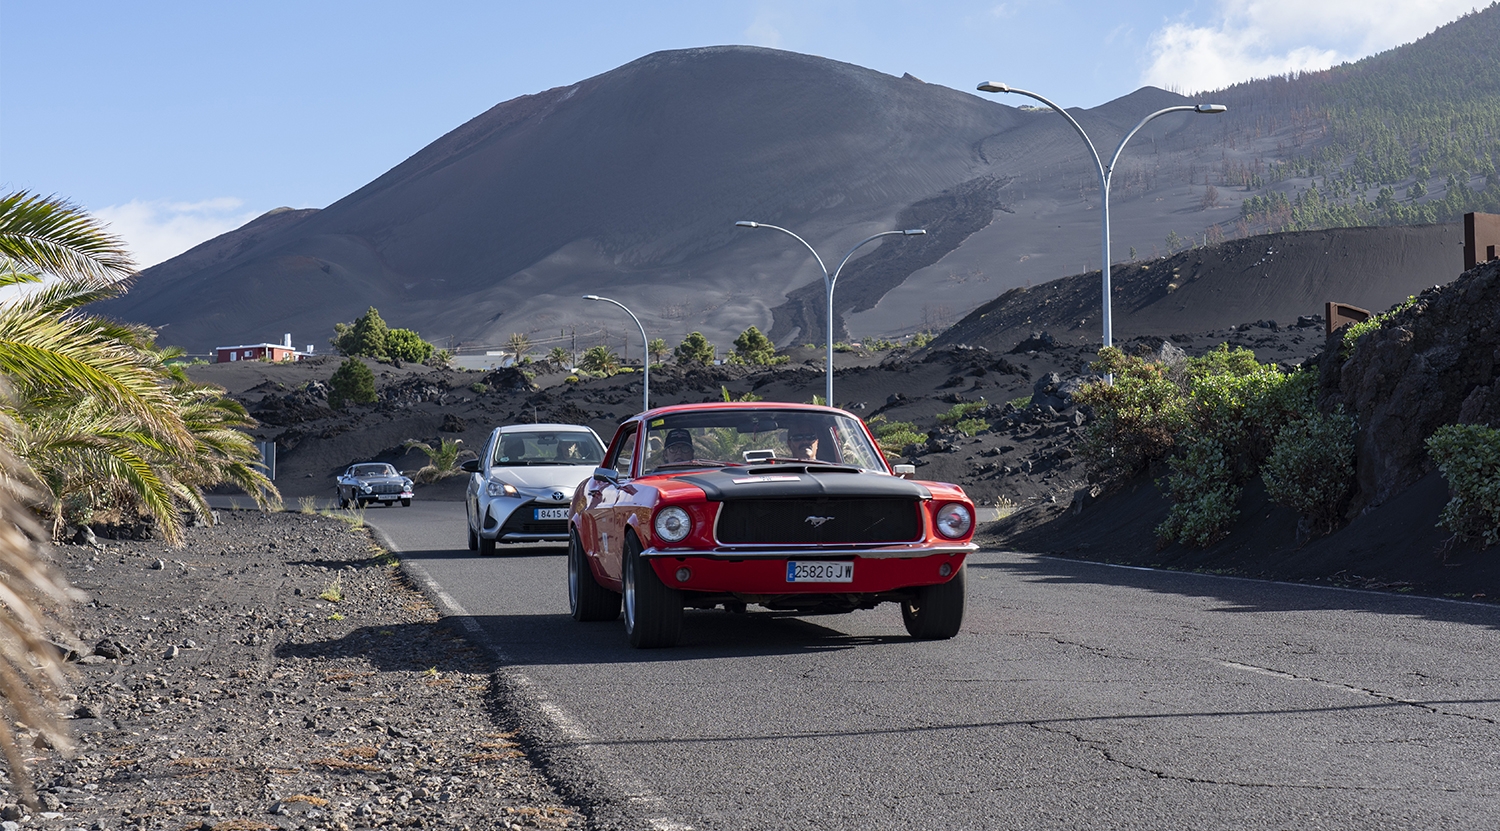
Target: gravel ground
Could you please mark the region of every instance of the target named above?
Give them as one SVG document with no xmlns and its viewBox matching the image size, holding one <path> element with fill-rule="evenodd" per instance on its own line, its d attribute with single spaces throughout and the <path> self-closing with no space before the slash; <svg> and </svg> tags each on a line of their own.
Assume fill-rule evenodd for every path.
<svg viewBox="0 0 1500 831">
<path fill-rule="evenodd" d="M 167 829 L 544 828 L 585 828 L 584 815 L 557 795 L 507 729 L 489 657 L 439 620 L 430 602 L 410 585 L 365 529 L 330 515 L 225 511 L 218 526 L 188 529 L 186 547 L 174 549 L 159 542 L 98 539 L 98 545 L 63 545 L 53 549 L 59 564 L 90 600 L 74 609 L 66 641 L 76 640 L 75 687 L 63 700 L 77 746 L 70 759 L 39 746 L 31 757 L 42 809 L 0 803 L 0 828 Z"/>
</svg>

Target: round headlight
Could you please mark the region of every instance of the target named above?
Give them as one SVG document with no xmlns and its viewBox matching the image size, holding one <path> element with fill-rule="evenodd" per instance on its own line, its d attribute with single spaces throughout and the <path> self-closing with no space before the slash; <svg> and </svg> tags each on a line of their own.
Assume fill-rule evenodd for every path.
<svg viewBox="0 0 1500 831">
<path fill-rule="evenodd" d="M 491 497 L 513 497 L 517 496 L 519 492 L 514 486 L 509 483 L 493 479 L 487 481 L 486 489 L 487 495 Z"/>
<path fill-rule="evenodd" d="M 690 516 L 684 509 L 674 506 L 670 506 L 657 512 L 654 521 L 654 529 L 657 536 L 668 542 L 678 542 L 685 538 L 691 530 L 692 524 Z"/>
<path fill-rule="evenodd" d="M 937 513 L 937 530 L 943 536 L 950 539 L 959 539 L 966 535 L 973 526 L 973 518 L 972 513 L 968 507 L 960 503 L 948 503 L 940 508 Z"/>
<path fill-rule="evenodd" d="M 360 487 L 362 492 L 368 493 L 372 491 L 372 487 L 368 484 L 361 483 Z"/>
</svg>

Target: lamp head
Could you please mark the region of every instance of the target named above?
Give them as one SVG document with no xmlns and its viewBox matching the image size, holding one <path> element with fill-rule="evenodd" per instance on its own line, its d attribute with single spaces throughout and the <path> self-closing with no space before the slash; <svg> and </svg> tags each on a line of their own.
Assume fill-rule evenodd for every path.
<svg viewBox="0 0 1500 831">
<path fill-rule="evenodd" d="M 924 235 L 927 233 L 925 229 L 910 229 L 902 231 L 902 234 L 907 236 Z"/>
<path fill-rule="evenodd" d="M 584 295 L 582 299 L 593 301 L 598 301 L 602 299 L 599 296 L 591 294 L 589 295 Z"/>
<path fill-rule="evenodd" d="M 1010 87 L 1004 83 L 992 81 L 981 82 L 977 87 L 977 90 L 992 93 L 1005 93 L 1011 91 Z"/>
<path fill-rule="evenodd" d="M 1196 112 L 1206 114 L 1219 114 L 1227 111 L 1227 106 L 1220 104 L 1197 104 L 1194 108 Z"/>
<path fill-rule="evenodd" d="M 759 227 L 759 223 L 752 221 L 738 221 L 735 223 L 736 227 L 755 228 Z"/>
</svg>

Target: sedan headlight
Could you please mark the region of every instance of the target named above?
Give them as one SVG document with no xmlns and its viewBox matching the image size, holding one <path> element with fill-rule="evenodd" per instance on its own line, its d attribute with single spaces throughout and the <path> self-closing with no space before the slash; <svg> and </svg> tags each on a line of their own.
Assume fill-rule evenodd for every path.
<svg viewBox="0 0 1500 831">
<path fill-rule="evenodd" d="M 514 497 L 518 496 L 519 492 L 514 486 L 509 483 L 491 479 L 487 482 L 486 491 L 488 496 L 493 497 Z"/>
<path fill-rule="evenodd" d="M 362 483 L 360 486 L 361 492 L 368 493 L 372 491 L 372 485 Z"/>
<path fill-rule="evenodd" d="M 950 539 L 959 539 L 966 535 L 973 526 L 973 515 L 968 507 L 960 503 L 948 503 L 940 508 L 937 513 L 937 530 L 943 536 Z"/>
<path fill-rule="evenodd" d="M 656 535 L 667 542 L 678 542 L 685 538 L 691 531 L 692 523 L 690 516 L 682 507 L 670 506 L 657 512 L 653 524 Z"/>
</svg>

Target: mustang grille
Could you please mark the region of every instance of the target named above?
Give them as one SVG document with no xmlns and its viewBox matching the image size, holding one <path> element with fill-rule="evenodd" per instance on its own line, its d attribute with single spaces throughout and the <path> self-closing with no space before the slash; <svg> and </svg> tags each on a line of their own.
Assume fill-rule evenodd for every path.
<svg viewBox="0 0 1500 831">
<path fill-rule="evenodd" d="M 911 542 L 921 539 L 921 525 L 917 501 L 899 498 L 810 498 L 725 501 L 721 506 L 716 534 L 721 544 L 857 544 Z"/>
</svg>

